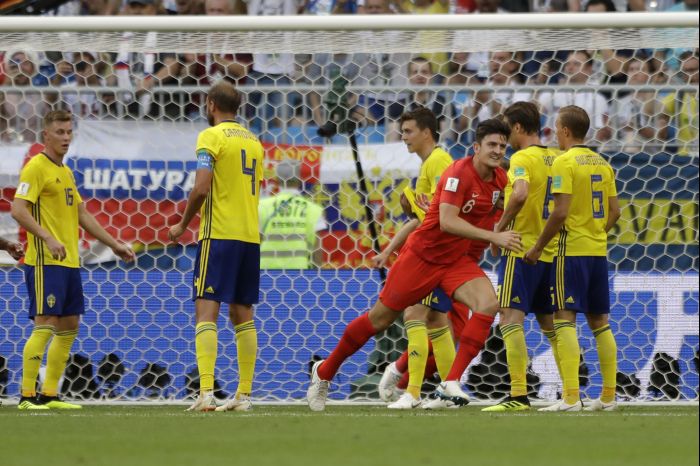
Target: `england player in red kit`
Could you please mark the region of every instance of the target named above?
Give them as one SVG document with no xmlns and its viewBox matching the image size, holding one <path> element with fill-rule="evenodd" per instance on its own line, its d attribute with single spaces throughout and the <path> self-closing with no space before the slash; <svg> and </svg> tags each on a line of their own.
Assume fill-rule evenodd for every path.
<svg viewBox="0 0 700 466">
<path fill-rule="evenodd" d="M 472 359 L 482 348 L 498 308 L 498 301 L 491 282 L 480 268 L 473 254 L 475 243 L 482 243 L 485 248 L 489 243 L 518 252 L 521 248 L 519 233 L 511 231 L 496 233 L 491 229 L 479 228 L 485 224 L 492 224 L 497 211 L 496 205 L 507 182 L 506 172 L 500 167 L 510 130 L 501 120 L 491 119 L 479 124 L 474 145 L 475 156 L 454 162 L 442 175 L 429 210 L 422 225 L 411 234 L 400 256 L 391 269 L 378 300 L 370 311 L 353 320 L 347 327 L 339 343 L 326 360 L 316 362 L 312 368 L 312 379 L 307 392 L 307 401 L 312 411 L 324 411 L 330 382 L 343 362 L 358 350 L 375 334 L 386 329 L 405 308 L 415 303 L 439 286 L 455 300 L 468 306 L 475 313 L 467 323 L 460 337 L 460 347 L 454 367 L 466 358 Z"/>
</svg>

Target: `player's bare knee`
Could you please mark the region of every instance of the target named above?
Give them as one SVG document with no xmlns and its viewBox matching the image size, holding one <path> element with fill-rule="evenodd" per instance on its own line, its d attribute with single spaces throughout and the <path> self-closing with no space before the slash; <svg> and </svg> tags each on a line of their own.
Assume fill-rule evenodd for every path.
<svg viewBox="0 0 700 466">
<path fill-rule="evenodd" d="M 553 314 L 535 314 L 537 320 L 541 330 L 546 331 L 554 331 L 554 318 Z"/>
<path fill-rule="evenodd" d="M 417 320 L 425 322 L 427 321 L 428 315 L 430 312 L 430 308 L 421 304 L 417 304 L 407 308 L 404 312 L 404 321 L 413 320 Z"/>
<path fill-rule="evenodd" d="M 54 326 L 56 331 L 60 332 L 67 331 L 78 330 L 80 321 L 80 315 L 72 315 L 70 316 L 57 317 Z"/>
<path fill-rule="evenodd" d="M 234 325 L 238 325 L 253 320 L 254 314 L 253 305 L 233 304 L 229 304 L 229 316 Z"/>
<path fill-rule="evenodd" d="M 500 308 L 501 316 L 500 325 L 509 325 L 518 324 L 522 325 L 524 323 L 525 313 L 519 310 L 510 308 Z"/>
<path fill-rule="evenodd" d="M 609 323 L 608 314 L 597 314 L 587 313 L 586 316 L 588 324 L 591 329 L 597 329 L 603 327 Z"/>
<path fill-rule="evenodd" d="M 449 321 L 446 313 L 435 311 L 429 311 L 427 318 L 427 328 L 430 329 L 442 328 L 449 325 Z"/>
</svg>

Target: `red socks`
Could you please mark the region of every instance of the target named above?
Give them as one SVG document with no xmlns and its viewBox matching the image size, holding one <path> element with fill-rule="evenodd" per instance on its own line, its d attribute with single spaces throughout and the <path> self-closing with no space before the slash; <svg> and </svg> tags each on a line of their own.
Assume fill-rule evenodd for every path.
<svg viewBox="0 0 700 466">
<path fill-rule="evenodd" d="M 472 360 L 482 349 L 489 334 L 492 325 L 494 321 L 494 316 L 489 316 L 482 314 L 474 313 L 465 326 L 460 338 L 459 347 L 454 361 L 447 379 L 449 381 L 458 381 Z"/>
<path fill-rule="evenodd" d="M 341 339 L 336 347 L 326 360 L 322 363 L 318 369 L 318 375 L 323 380 L 330 381 L 335 375 L 342 363 L 350 356 L 360 349 L 376 332 L 369 319 L 368 313 L 365 313 L 355 319 L 347 326 Z"/>
</svg>

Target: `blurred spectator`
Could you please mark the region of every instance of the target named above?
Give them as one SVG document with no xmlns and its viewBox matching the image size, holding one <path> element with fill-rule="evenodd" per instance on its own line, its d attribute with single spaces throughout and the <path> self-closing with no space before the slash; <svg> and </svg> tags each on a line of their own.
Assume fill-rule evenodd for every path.
<svg viewBox="0 0 700 466">
<path fill-rule="evenodd" d="M 476 6 L 476 13 L 491 13 L 489 14 L 498 13 L 508 13 L 509 11 L 502 7 L 502 0 L 475 0 Z"/>
<path fill-rule="evenodd" d="M 680 56 L 686 52 L 692 51 L 698 49 L 676 48 L 670 49 L 657 49 L 654 57 L 666 64 L 674 72 L 679 70 L 681 65 Z M 694 11 L 698 11 L 699 5 L 699 0 L 683 0 L 665 10 L 671 12 Z"/>
<path fill-rule="evenodd" d="M 456 128 L 460 132 L 470 128 L 475 128 L 479 122 L 495 117 L 506 107 L 517 101 L 528 101 L 532 99 L 532 91 L 517 90 L 520 85 L 524 84 L 525 78 L 520 72 L 523 56 L 523 52 L 507 52 L 499 51 L 490 53 L 489 62 L 489 77 L 486 84 L 493 87 L 494 91 L 483 90 L 476 92 L 472 103 L 463 111 Z"/>
<path fill-rule="evenodd" d="M 280 190 L 278 194 L 260 200 L 259 215 L 261 237 L 260 254 L 260 265 L 262 269 L 305 269 L 321 267 L 323 261 L 323 254 L 319 233 L 327 229 L 323 207 L 315 203 L 304 194 L 301 176 L 301 164 L 300 160 L 286 159 L 279 162 L 275 168 Z"/>
<path fill-rule="evenodd" d="M 559 108 L 570 105 L 576 105 L 586 110 L 591 119 L 591 129 L 588 137 L 600 142 L 609 140 L 612 132 L 607 124 L 608 114 L 608 105 L 604 96 L 597 91 L 589 90 L 559 90 L 551 91 L 547 90 L 540 93 L 538 100 L 543 112 L 548 118 L 547 128 L 554 128 L 554 124 Z M 564 66 L 565 81 L 559 83 L 579 86 L 583 86 L 597 83 L 591 79 L 593 74 L 593 59 L 587 51 L 571 51 Z"/>
<path fill-rule="evenodd" d="M 382 86 L 399 88 L 408 85 L 408 79 L 406 72 L 411 57 L 411 53 L 364 53 L 360 52 L 353 55 L 352 61 L 360 66 L 360 74 L 354 85 Z M 400 102 L 407 99 L 409 93 L 398 91 L 368 91 L 359 96 L 358 111 L 369 123 L 385 124 L 385 117 L 395 121 L 401 115 L 403 107 Z M 388 0 L 365 0 L 365 14 L 392 14 Z"/>
<path fill-rule="evenodd" d="M 63 16 L 92 15 L 117 15 L 123 0 L 72 0 L 65 3 L 49 13 L 50 15 Z"/>
<path fill-rule="evenodd" d="M 673 5 L 668 7 L 665 11 L 673 12 L 694 11 L 699 11 L 699 0 L 683 0 L 681 1 L 676 1 Z"/>
<path fill-rule="evenodd" d="M 178 15 L 201 15 L 205 14 L 205 4 L 204 0 L 175 0 L 175 3 Z"/>
<path fill-rule="evenodd" d="M 317 15 L 344 14 L 355 14 L 358 10 L 358 4 L 357 0 L 301 0 L 299 4 L 298 14 Z"/>
<path fill-rule="evenodd" d="M 288 95 L 277 92 L 251 92 L 249 99 L 250 105 L 246 105 L 246 116 L 252 117 L 251 125 L 258 131 L 264 130 L 266 125 L 279 126 L 289 117 L 291 112 L 287 101 Z M 294 55 L 289 53 L 269 54 L 255 53 L 253 57 L 253 62 L 248 76 L 253 83 L 260 85 L 290 86 L 295 68 L 294 63 Z M 248 0 L 248 15 L 257 16 L 296 15 L 297 7 L 295 0 Z"/>
<path fill-rule="evenodd" d="M 9 90 L 0 88 L 0 104 L 0 120 L 4 120 L 0 140 L 7 142 L 17 141 L 36 142 L 41 128 L 41 123 L 43 116 L 49 107 L 48 102 L 55 100 L 55 92 L 51 97 L 38 91 L 34 88 L 47 86 L 49 82 L 47 77 L 39 73 L 38 67 L 39 57 L 34 53 L 15 49 L 6 51 L 4 58 L 5 79 L 3 83 L 4 87 L 20 88 Z"/>
<path fill-rule="evenodd" d="M 440 136 L 443 140 L 450 137 L 448 133 L 455 115 L 454 106 L 446 101 L 443 97 L 434 91 L 427 89 L 416 91 L 412 91 L 404 105 L 402 113 L 414 110 L 420 107 L 425 107 L 431 110 L 436 116 L 438 120 Z M 408 77 L 410 86 L 427 87 L 434 84 L 435 76 L 431 63 L 423 57 L 417 56 L 412 59 L 408 66 Z M 392 120 L 387 127 L 387 139 L 390 141 L 399 141 L 401 136 L 398 122 Z"/>
<path fill-rule="evenodd" d="M 247 15 L 247 6 L 244 0 L 205 0 L 205 15 Z"/>
<path fill-rule="evenodd" d="M 629 152 L 643 150 L 645 144 L 656 137 L 655 118 L 661 109 L 661 105 L 654 90 L 640 88 L 642 89 L 637 89 L 621 98 L 612 99 L 610 112 L 611 118 L 610 124 L 615 132 L 614 139 L 624 144 L 623 150 Z M 651 83 L 654 73 L 652 61 L 635 57 L 629 59 L 624 66 L 624 72 L 628 78 L 626 83 L 632 86 L 642 86 Z"/>
<path fill-rule="evenodd" d="M 449 14 L 450 4 L 449 0 L 404 0 L 401 4 L 401 11 L 405 13 L 416 14 Z M 432 67 L 437 74 L 436 79 L 437 83 L 443 83 L 449 72 L 448 54 L 445 52 L 436 52 L 434 53 L 422 53 L 420 55 L 432 63 Z M 434 39 L 434 34 L 426 38 L 424 33 L 419 33 L 418 40 L 429 40 Z"/>
<path fill-rule="evenodd" d="M 598 51 L 594 57 L 596 64 L 600 64 L 599 70 L 603 75 L 601 81 L 604 84 L 623 84 L 627 82 L 627 78 L 622 69 L 624 63 L 636 52 L 633 50 L 621 50 L 603 49 Z M 585 12 L 596 13 L 613 13 L 618 11 L 612 0 L 589 0 L 585 7 Z M 607 99 L 611 99 L 613 94 L 603 92 Z M 622 98 L 622 95 L 617 96 Z"/>
<path fill-rule="evenodd" d="M 60 89 L 63 103 L 71 113 L 82 118 L 91 118 L 104 117 L 111 113 L 116 114 L 114 107 L 114 94 L 110 92 L 99 91 L 83 88 L 92 87 L 102 87 L 116 84 L 116 78 L 111 74 L 107 64 L 94 52 L 73 53 L 72 66 L 74 70 L 73 79 L 61 85 Z"/>
<path fill-rule="evenodd" d="M 679 146 L 678 152 L 685 155 L 698 152 L 698 91 L 697 87 L 700 82 L 700 76 L 699 71 L 700 63 L 697 52 L 686 52 L 680 56 L 681 64 L 681 69 L 679 73 L 679 79 L 681 83 L 691 85 L 695 87 L 694 91 L 680 91 L 671 93 L 662 100 L 663 110 L 659 116 L 659 139 L 670 140 L 677 139 Z"/>
</svg>

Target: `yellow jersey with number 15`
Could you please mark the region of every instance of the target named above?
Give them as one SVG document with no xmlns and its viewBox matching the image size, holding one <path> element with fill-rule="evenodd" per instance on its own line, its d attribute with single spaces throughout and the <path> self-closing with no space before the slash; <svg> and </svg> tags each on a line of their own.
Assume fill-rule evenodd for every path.
<svg viewBox="0 0 700 466">
<path fill-rule="evenodd" d="M 263 176 L 263 164 L 264 150 L 257 137 L 244 127 L 233 121 L 224 121 L 217 125 L 206 129 L 199 134 L 196 147 L 197 158 L 207 154 L 211 157 L 213 176 L 211 190 L 201 209 L 199 240 L 212 239 L 239 240 L 245 242 L 259 244 L 258 207 L 260 186 Z"/>
<path fill-rule="evenodd" d="M 605 228 L 608 218 L 608 198 L 617 196 L 613 170 L 606 160 L 586 146 L 574 146 L 555 160 L 552 169 L 553 180 L 552 185 L 552 193 L 571 194 L 570 208 L 557 242 L 557 256 L 607 256 L 607 235 Z"/>
<path fill-rule="evenodd" d="M 79 229 L 78 205 L 83 202 L 77 190 L 72 170 L 64 165 L 58 165 L 43 153 L 39 153 L 30 160 L 21 171 L 15 198 L 23 199 L 31 203 L 31 213 L 35 221 L 65 247 L 67 257 L 62 261 L 53 259 L 46 245 L 42 240 L 27 232 L 28 245 L 25 257 L 25 263 L 32 266 L 57 265 L 72 268 L 80 267 L 78 251 Z"/>
</svg>

